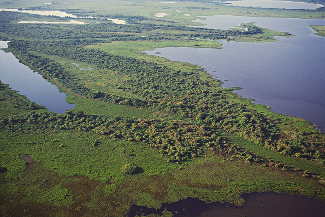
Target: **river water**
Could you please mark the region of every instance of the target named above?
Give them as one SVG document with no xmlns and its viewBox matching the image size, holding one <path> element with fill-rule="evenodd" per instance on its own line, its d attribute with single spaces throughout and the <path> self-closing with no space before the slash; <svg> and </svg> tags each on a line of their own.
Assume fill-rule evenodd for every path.
<svg viewBox="0 0 325 217">
<path fill-rule="evenodd" d="M 325 59 L 324 51 L 325 49 L 325 37 L 317 36 L 309 25 L 325 25 L 325 20 L 317 20 L 285 18 L 247 17 L 224 15 L 215 15 L 217 16 L 205 17 L 205 20 L 197 21 L 203 23 L 207 28 L 224 29 L 240 25 L 240 23 L 256 22 L 256 25 L 277 31 L 288 32 L 294 35 L 293 37 L 279 37 L 279 42 L 258 43 L 236 42 L 230 42 L 222 41 L 223 45 L 223 49 L 188 48 L 183 47 L 179 48 L 159 48 L 152 51 L 146 51 L 147 54 L 161 56 L 176 61 L 187 62 L 201 66 L 210 74 L 214 77 L 224 82 L 223 87 L 230 87 L 238 86 L 244 89 L 235 92 L 243 97 L 255 99 L 256 103 L 263 104 L 271 107 L 273 111 L 282 114 L 301 117 L 317 124 L 324 132 L 325 128 Z"/>
<path fill-rule="evenodd" d="M 267 192 L 265 193 L 252 193 L 243 195 L 245 202 L 244 206 L 239 207 L 228 203 L 211 203 L 209 204 L 199 200 L 200 199 L 189 198 L 173 203 L 167 204 L 163 204 L 160 209 L 142 207 L 134 205 L 130 208 L 128 215 L 130 217 L 153 214 L 160 214 L 165 210 L 174 213 L 173 217 L 241 217 L 245 216 L 250 217 L 309 217 L 324 216 L 325 210 L 325 204 L 323 201 L 312 198 L 308 198 L 299 196 L 280 194 L 272 192 Z"/>
<path fill-rule="evenodd" d="M 0 79 L 3 83 L 8 84 L 11 89 L 18 91 L 21 95 L 25 95 L 29 100 L 46 107 L 50 111 L 58 113 L 63 113 L 67 110 L 74 108 L 74 105 L 66 102 L 66 94 L 59 91 L 58 87 L 45 80 L 41 75 L 36 72 L 34 72 L 29 68 L 18 61 L 12 53 L 7 53 L 0 49 Z M 7 42 L 0 41 L 0 48 L 7 48 Z"/>
</svg>

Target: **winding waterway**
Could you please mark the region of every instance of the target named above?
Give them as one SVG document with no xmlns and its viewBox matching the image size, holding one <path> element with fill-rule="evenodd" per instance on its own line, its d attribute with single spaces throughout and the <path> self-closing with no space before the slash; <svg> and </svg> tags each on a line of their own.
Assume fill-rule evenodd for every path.
<svg viewBox="0 0 325 217">
<path fill-rule="evenodd" d="M 246 17 L 223 15 L 215 15 L 217 16 L 206 17 L 201 21 L 207 28 L 224 29 L 237 26 L 241 23 L 256 22 L 256 25 L 277 31 L 288 32 L 294 35 L 293 37 L 279 37 L 279 42 L 258 43 L 236 42 L 230 42 L 222 41 L 223 45 L 223 49 L 188 48 L 159 48 L 145 53 L 152 55 L 156 55 L 176 61 L 187 62 L 201 66 L 210 74 L 214 77 L 224 82 L 223 87 L 230 87 L 238 86 L 244 89 L 235 92 L 243 97 L 255 99 L 256 103 L 263 104 L 271 107 L 273 111 L 282 114 L 301 117 L 317 124 L 323 132 L 325 128 L 325 59 L 324 51 L 325 49 L 325 37 L 317 36 L 309 25 L 325 25 L 325 20 L 320 20 L 284 18 Z"/>
<path fill-rule="evenodd" d="M 63 113 L 67 110 L 74 108 L 74 105 L 66 102 L 66 94 L 59 91 L 58 87 L 45 80 L 41 75 L 19 62 L 12 53 L 7 53 L 0 49 L 0 79 L 3 83 L 8 84 L 11 89 L 18 91 L 21 95 L 25 95 L 29 100 L 46 107 L 50 111 L 58 113 Z M 6 48 L 8 43 L 0 40 L 0 48 Z"/>
</svg>

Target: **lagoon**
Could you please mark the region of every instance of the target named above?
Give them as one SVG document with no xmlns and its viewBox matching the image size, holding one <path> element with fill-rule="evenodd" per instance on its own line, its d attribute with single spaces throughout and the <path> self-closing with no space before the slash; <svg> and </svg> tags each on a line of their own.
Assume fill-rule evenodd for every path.
<svg viewBox="0 0 325 217">
<path fill-rule="evenodd" d="M 199 21 L 208 28 L 224 29 L 239 25 L 240 23 L 255 22 L 259 26 L 278 31 L 288 32 L 296 36 L 290 37 L 280 37 L 278 42 L 257 43 L 239 42 L 230 41 L 232 42 L 221 41 L 223 44 L 223 49 L 189 48 L 161 48 L 150 51 L 146 51 L 147 54 L 160 56 L 172 60 L 192 63 L 201 66 L 213 77 L 224 82 L 223 87 L 233 87 L 238 86 L 244 89 L 235 92 L 245 98 L 254 98 L 256 103 L 270 106 L 273 111 L 282 114 L 301 117 L 315 123 L 323 129 L 320 130 L 325 131 L 325 58 L 324 54 L 325 46 L 325 37 L 315 35 L 310 25 L 325 25 L 325 20 L 300 19 L 288 18 L 246 17 L 224 15 L 215 15 L 217 16 L 205 17 L 205 20 Z"/>
<path fill-rule="evenodd" d="M 11 89 L 18 91 L 21 95 L 25 95 L 29 100 L 46 107 L 50 111 L 58 113 L 63 113 L 67 110 L 74 108 L 74 105 L 66 102 L 66 94 L 59 91 L 58 87 L 45 80 L 41 75 L 19 62 L 12 53 L 7 53 L 0 49 L 0 79 L 3 83 L 8 84 Z M 0 48 L 6 48 L 8 43 L 0 40 Z"/>
</svg>

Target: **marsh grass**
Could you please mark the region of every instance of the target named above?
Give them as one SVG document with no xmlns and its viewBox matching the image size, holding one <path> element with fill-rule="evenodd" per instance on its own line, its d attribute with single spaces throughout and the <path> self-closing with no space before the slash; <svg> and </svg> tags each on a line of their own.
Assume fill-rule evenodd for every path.
<svg viewBox="0 0 325 217">
<path fill-rule="evenodd" d="M 317 32 L 316 35 L 324 36 L 325 38 L 325 26 L 316 25 L 312 25 L 314 26 L 310 26 Z"/>
<path fill-rule="evenodd" d="M 259 156 L 265 157 L 276 162 L 281 162 L 285 164 L 301 170 L 307 171 L 323 176 L 321 177 L 325 177 L 325 171 L 324 167 L 316 164 L 310 161 L 305 160 L 280 154 L 280 153 L 267 149 L 262 146 L 259 146 L 250 142 L 246 141 L 242 138 L 238 137 L 234 137 L 234 139 L 239 146 L 244 148 L 250 151 Z"/>
<path fill-rule="evenodd" d="M 140 143 L 132 143 L 119 140 L 110 140 L 103 136 L 98 136 L 88 133 L 83 133 L 72 131 L 58 131 L 39 134 L 19 135 L 11 133 L 2 132 L 1 148 L 3 151 L 1 161 L 1 166 L 9 169 L 5 174 L 1 174 L 1 178 L 8 181 L 1 189 L 2 194 L 12 193 L 17 196 L 24 192 L 24 201 L 32 201 L 55 207 L 64 207 L 68 210 L 72 208 L 99 214 L 109 210 L 117 215 L 126 212 L 130 200 L 140 206 L 144 205 L 150 207 L 159 208 L 162 203 L 173 202 L 189 197 L 195 197 L 207 202 L 222 201 L 240 205 L 244 202 L 240 195 L 244 193 L 253 192 L 273 191 L 312 196 L 323 200 L 324 190 L 316 180 L 302 177 L 298 174 L 289 173 L 255 164 L 248 164 L 241 161 L 219 157 L 211 153 L 179 165 L 165 162 L 167 161 L 153 149 L 144 146 Z M 132 163 L 143 169 L 143 173 L 126 175 L 121 172 L 121 167 L 128 163 Z M 19 157 L 21 153 L 30 155 L 34 160 L 24 171 L 26 162 Z M 76 190 L 85 188 L 83 183 L 91 183 L 92 189 Z M 90 145 L 94 140 L 98 141 L 98 147 Z M 84 179 L 84 175 L 94 180 Z M 106 201 L 111 201 L 109 206 Z"/>
<path fill-rule="evenodd" d="M 77 112 L 83 111 L 85 114 L 90 115 L 100 115 L 112 117 L 132 117 L 137 118 L 152 117 L 155 112 L 154 110 L 146 109 L 142 109 L 130 106 L 122 105 L 115 104 L 106 102 L 98 101 L 91 99 L 81 97 L 70 94 L 68 94 L 67 97 L 67 102 L 75 104 L 75 108 L 71 111 L 78 113 Z"/>
</svg>

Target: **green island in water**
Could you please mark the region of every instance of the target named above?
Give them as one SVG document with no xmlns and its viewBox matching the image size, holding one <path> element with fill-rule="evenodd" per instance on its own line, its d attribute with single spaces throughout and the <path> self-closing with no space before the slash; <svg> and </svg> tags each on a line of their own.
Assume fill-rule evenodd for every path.
<svg viewBox="0 0 325 217">
<path fill-rule="evenodd" d="M 256 26 L 252 23 L 245 23 L 238 27 L 226 30 L 206 29 L 191 22 L 199 16 L 222 15 L 258 16 L 323 19 L 325 14 L 324 10 L 291 10 L 235 7 L 207 0 L 164 2 L 152 0 L 137 1 L 133 0 L 119 1 L 56 0 L 52 2 L 18 0 L 14 1 L 0 1 L 0 8 L 5 9 L 60 11 L 75 15 L 71 17 L 48 16 L 0 10 L 0 40 L 9 42 L 6 51 L 12 53 L 21 63 L 36 71 L 67 94 L 67 101 L 76 107 L 61 114 L 51 112 L 9 88 L 7 84 L 0 82 L 0 215 L 5 216 L 127 216 L 132 205 L 159 209 L 163 204 L 176 202 L 188 198 L 197 198 L 205 202 L 227 202 L 240 206 L 245 204 L 241 194 L 255 192 L 274 192 L 311 197 L 325 201 L 325 135 L 303 119 L 274 113 L 267 106 L 256 104 L 233 93 L 237 88 L 223 88 L 221 82 L 213 78 L 200 67 L 188 63 L 174 62 L 161 57 L 145 55 L 142 51 L 163 47 L 182 47 L 221 48 L 220 40 L 259 42 L 276 41 L 275 35 L 291 37 L 290 33 L 278 32 Z M 158 214 L 150 214 L 147 216 L 172 216 L 176 213 L 166 210 Z M 313 28 L 323 34 L 325 26 L 314 26 Z M 67 24 L 71 19 L 81 22 Z"/>
</svg>

